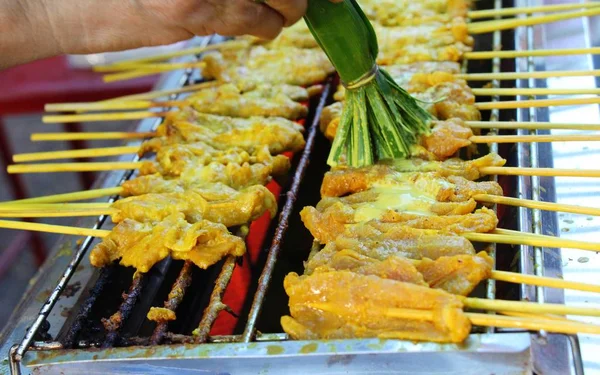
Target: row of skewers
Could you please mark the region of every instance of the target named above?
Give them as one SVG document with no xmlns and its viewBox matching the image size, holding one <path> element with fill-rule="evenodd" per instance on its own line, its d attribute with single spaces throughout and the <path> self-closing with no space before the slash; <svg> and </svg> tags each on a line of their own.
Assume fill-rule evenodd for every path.
<svg viewBox="0 0 600 375">
<path fill-rule="evenodd" d="M 438 51 L 430 55 L 430 61 L 390 67 L 387 71 L 403 88 L 412 93 L 435 118 L 430 134 L 421 137 L 420 143 L 411 149 L 412 159 L 387 161 L 361 168 L 337 166 L 325 175 L 321 188 L 321 201 L 314 207 L 305 207 L 301 213 L 303 222 L 315 239 L 315 245 L 305 265 L 304 276 L 292 273 L 285 278 L 284 287 L 289 297 L 290 316 L 281 317 L 282 328 L 293 338 L 305 340 L 371 337 L 424 341 L 460 343 L 467 338 L 473 325 L 547 330 L 553 332 L 571 333 L 590 332 L 598 328 L 565 319 L 567 306 L 489 300 L 467 297 L 481 282 L 490 278 L 525 283 L 531 281 L 493 270 L 496 262 L 485 250 L 477 252 L 474 245 L 490 234 L 507 233 L 497 229 L 498 219 L 495 212 L 487 207 L 495 201 L 490 197 L 503 196 L 501 185 L 493 181 L 481 181 L 487 168 L 502 168 L 506 161 L 495 153 L 467 162 L 454 157 L 461 149 L 470 147 L 479 140 L 467 123 L 481 121 L 481 115 L 472 90 L 463 79 L 457 78 L 461 68 L 451 56 L 446 62 Z M 344 110 L 344 88 L 340 87 L 334 98 L 338 101 L 325 109 L 321 121 L 321 129 L 327 138 L 334 141 Z M 453 40 L 453 47 L 463 48 L 469 37 L 462 33 L 462 40 Z M 500 312 L 498 316 L 465 312 L 465 309 Z M 387 3 L 384 15 L 396 20 Z M 588 309 L 582 314 L 598 315 L 599 309 Z M 399 54 L 406 59 L 408 49 L 398 48 Z M 445 12 L 433 19 L 451 19 Z M 428 21 L 421 20 L 419 27 L 428 28 Z"/>
<path fill-rule="evenodd" d="M 468 24 L 453 12 L 439 11 L 456 2 L 434 1 L 409 4 L 415 15 L 408 21 L 376 2 L 365 2 L 368 15 L 381 24 L 376 27 L 383 42 L 380 63 L 387 65 L 394 78 L 427 103 L 428 110 L 438 118 L 431 132 L 414 151 L 416 158 L 359 170 L 334 170 L 324 179 L 324 200 L 314 209 L 306 208 L 302 217 L 315 237 L 327 246 L 308 260 L 306 276 L 290 275 L 286 282 L 292 315 L 281 320 L 284 328 L 294 338 L 387 336 L 377 329 L 390 325 L 393 338 L 462 342 L 472 324 L 521 327 L 566 332 L 597 332 L 597 327 L 566 321 L 537 320 L 536 326 L 530 316 L 517 318 L 463 315 L 462 306 L 510 312 L 596 315 L 598 310 L 502 301 L 485 301 L 455 297 L 468 294 L 478 281 L 489 277 L 541 285 L 599 291 L 596 286 L 494 271 L 492 261 L 485 253 L 475 253 L 470 241 L 600 249 L 598 244 L 496 230 L 497 217 L 486 207 L 473 212 L 478 202 L 534 206 L 538 203 L 504 197 L 497 184 L 474 181 L 487 174 L 584 174 L 580 171 L 505 168 L 503 159 L 493 154 L 473 161 L 445 160 L 470 143 L 502 141 L 503 136 L 485 137 L 474 135 L 471 129 L 483 127 L 518 127 L 524 124 L 493 124 L 480 121 L 479 109 L 558 105 L 544 101 L 476 103 L 474 93 L 463 79 L 489 79 L 494 76 L 460 75 L 457 62 L 471 53 L 472 33 L 522 25 L 523 20 L 504 20 L 488 24 Z M 45 122 L 96 121 L 166 117 L 162 125 L 153 133 L 48 134 L 34 136 L 39 140 L 152 138 L 139 146 L 15 155 L 18 162 L 71 158 L 156 153 L 155 161 L 94 163 L 18 164 L 8 167 L 11 173 L 137 169 L 141 175 L 117 188 L 1 203 L 0 217 L 28 217 L 110 215 L 117 225 L 112 231 L 95 230 L 6 221 L 0 223 L 2 227 L 103 237 L 103 242 L 91 251 L 91 263 L 100 268 L 117 260 L 144 273 L 167 255 L 206 268 L 228 255 L 238 256 L 244 253 L 244 242 L 227 229 L 244 225 L 268 212 L 276 213 L 276 198 L 262 186 L 271 178 L 283 175 L 290 169 L 289 159 L 281 153 L 301 151 L 304 141 L 297 120 L 306 116 L 305 102 L 334 69 L 301 24 L 287 30 L 270 44 L 244 37 L 205 48 L 200 63 L 156 63 L 148 60 L 117 64 L 102 69 L 119 71 L 119 79 L 186 67 L 199 67 L 204 77 L 215 79 L 200 85 L 95 103 L 49 105 L 49 110 L 85 112 L 171 108 L 167 111 L 143 111 L 46 116 Z M 322 120 L 322 128 L 327 137 L 334 137 L 342 101 L 329 107 Z M 64 203 L 116 194 L 126 197 L 113 204 Z M 161 321 L 175 319 L 172 310 L 152 309 L 150 318 Z M 548 204 L 547 209 L 598 212 L 588 208 Z M 160 97 L 192 91 L 185 100 L 153 101 Z M 566 99 L 565 104 L 576 102 L 598 103 L 598 98 Z M 591 6 L 589 10 L 571 12 L 570 17 L 592 14 L 599 9 Z M 403 7 L 409 3 L 392 0 L 384 6 Z M 550 19 L 529 17 L 527 22 L 546 22 Z M 316 320 L 328 326 L 306 328 Z M 310 290 L 321 291 L 319 299 L 306 293 Z M 515 74 L 506 74 L 497 79 L 515 79 Z M 597 72 L 567 72 L 563 73 L 593 75 Z M 533 124 L 529 126 L 551 127 L 555 124 Z M 389 297 L 406 296 L 399 302 Z M 533 137 L 521 141 L 543 141 Z M 568 17 L 559 13 L 553 20 Z M 357 310 L 343 307 L 351 303 Z"/>
</svg>

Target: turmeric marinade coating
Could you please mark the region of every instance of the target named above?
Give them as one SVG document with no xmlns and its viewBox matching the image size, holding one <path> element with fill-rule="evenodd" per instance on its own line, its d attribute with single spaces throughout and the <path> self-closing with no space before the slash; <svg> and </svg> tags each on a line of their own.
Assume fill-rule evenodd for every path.
<svg viewBox="0 0 600 375">
<path fill-rule="evenodd" d="M 275 117 L 269 118 L 258 117 L 244 118 L 238 118 L 205 114 L 190 108 L 186 108 L 168 116 L 157 130 L 158 137 L 143 143 L 140 153 L 156 151 L 164 145 L 182 143 L 202 142 L 210 145 L 214 148 L 222 150 L 235 147 L 251 152 L 266 145 L 272 154 L 277 154 L 288 151 L 295 152 L 303 149 L 305 143 L 302 133 L 304 128 L 295 122 L 282 118 Z"/>
<path fill-rule="evenodd" d="M 443 162 L 425 161 L 416 159 L 408 160 L 398 160 L 391 164 L 378 164 L 366 167 L 354 168 L 349 167 L 333 169 L 325 174 L 321 187 L 321 197 L 339 197 L 367 190 L 377 185 L 407 185 L 434 195 L 437 201 L 464 201 L 477 194 L 487 194 L 502 195 L 502 188 L 496 182 L 473 182 L 481 177 L 479 168 L 489 166 L 502 166 L 506 162 L 496 154 L 491 153 L 483 157 L 469 161 L 465 161 L 458 159 L 449 159 Z"/>
<path fill-rule="evenodd" d="M 140 169 L 140 175 L 159 174 L 167 178 L 180 177 L 190 182 L 195 180 L 207 183 L 220 182 L 235 188 L 240 188 L 260 184 L 266 184 L 274 176 L 285 175 L 291 166 L 289 158 L 284 155 L 272 156 L 266 147 L 251 154 L 241 149 L 234 148 L 213 153 L 205 154 L 206 148 L 200 143 L 181 145 L 177 144 L 161 147 L 157 153 L 155 161 L 144 161 Z"/>
<path fill-rule="evenodd" d="M 214 88 L 204 89 L 186 99 L 196 111 L 209 114 L 236 117 L 280 117 L 293 120 L 305 117 L 308 113 L 308 108 L 297 101 L 307 101 L 309 97 L 307 89 L 298 86 L 284 85 L 271 86 L 260 85 L 249 91 L 243 92 L 233 84 L 224 84 Z"/>
<path fill-rule="evenodd" d="M 208 200 L 203 197 L 202 191 L 189 190 L 184 192 L 160 193 L 154 193 L 130 197 L 119 200 L 110 206 L 117 211 L 112 215 L 112 220 L 117 223 L 129 219 L 141 222 L 158 222 L 175 213 L 183 213 L 188 223 L 195 223 L 204 220 L 222 224 L 228 227 L 246 224 L 257 219 L 266 212 L 270 213 L 272 218 L 277 212 L 277 200 L 268 189 L 261 185 L 256 185 L 238 192 L 224 199 L 216 200 Z"/>
<path fill-rule="evenodd" d="M 384 260 L 393 255 L 400 256 L 411 259 L 429 258 L 434 260 L 444 256 L 465 255 L 475 255 L 474 246 L 465 238 L 450 232 L 442 232 L 433 230 L 419 229 L 398 225 L 384 228 L 380 228 L 367 224 L 362 224 L 348 227 L 344 233 L 336 237 L 333 241 L 328 243 L 324 248 L 333 247 L 334 251 L 345 250 L 352 250 L 362 255 L 377 259 Z M 320 252 L 314 257 L 319 257 Z"/>
<path fill-rule="evenodd" d="M 323 82 L 335 71 L 324 52 L 319 49 L 306 49 L 294 47 L 283 47 L 275 49 L 269 49 L 263 46 L 255 46 L 250 48 L 234 50 L 235 49 L 206 53 L 202 59 L 206 64 L 202 72 L 203 76 L 208 79 L 213 78 L 220 81 L 234 83 L 242 90 L 253 87 L 261 83 L 274 85 L 285 84 L 303 86 L 307 86 Z"/>
<path fill-rule="evenodd" d="M 282 316 L 281 323 L 285 331 L 294 339 L 331 339 L 365 337 L 375 337 L 440 342 L 461 342 L 468 336 L 471 326 L 462 309 L 463 305 L 459 297 L 437 289 L 433 289 L 423 286 L 346 271 L 333 271 L 331 272 L 318 272 L 308 276 L 302 276 L 292 273 L 285 278 L 284 286 L 289 298 L 290 316 Z M 410 309 L 433 314 L 432 321 L 390 316 L 386 310 L 391 308 L 396 309 Z"/>
<path fill-rule="evenodd" d="M 385 26 L 400 26 L 410 24 L 421 24 L 431 22 L 442 22 L 446 23 L 450 20 L 456 17 L 466 18 L 467 13 L 473 1 L 466 0 L 426 0 L 422 1 L 400 0 L 357 0 L 367 17 Z"/>
<path fill-rule="evenodd" d="M 491 277 L 494 261 L 486 252 L 481 252 L 476 255 L 469 254 L 449 256 L 442 256 L 435 260 L 424 258 L 420 260 L 413 260 L 394 254 L 382 260 L 370 257 L 351 250 L 338 250 L 333 246 L 327 246 L 322 250 L 311 257 L 305 265 L 305 274 L 309 275 L 315 272 L 328 272 L 334 270 L 346 270 L 365 275 L 372 275 L 380 277 L 444 290 L 452 294 L 468 296 L 480 282 Z"/>
<path fill-rule="evenodd" d="M 104 240 L 94 248 L 90 255 L 91 264 L 96 267 L 103 267 L 119 259 L 121 265 L 134 267 L 140 272 L 148 272 L 154 265 L 168 256 L 180 260 L 189 260 L 199 267 L 205 269 L 214 264 L 227 255 L 240 256 L 245 253 L 245 245 L 242 239 L 231 234 L 224 225 L 215 223 L 205 220 L 192 224 L 186 221 L 183 212 L 172 215 L 157 223 L 141 223 L 133 220 L 127 219 L 118 224 Z"/>
<path fill-rule="evenodd" d="M 474 39 L 469 35 L 467 25 L 464 18 L 457 17 L 446 22 L 430 22 L 417 25 L 388 27 L 375 26 L 380 48 L 380 52 L 376 62 L 381 65 L 402 64 L 425 61 L 460 61 L 464 53 L 472 50 Z"/>
<path fill-rule="evenodd" d="M 321 210 L 311 207 L 306 207 L 302 210 L 301 215 L 304 224 L 316 240 L 322 243 L 329 243 L 347 230 L 348 225 L 361 225 L 365 223 L 379 228 L 407 227 L 432 230 L 448 233 L 459 233 L 475 232 L 484 233 L 492 231 L 496 228 L 498 220 L 494 212 L 484 207 L 472 213 L 453 213 L 444 216 L 430 215 L 421 215 L 395 211 L 391 208 L 386 210 L 378 211 L 378 215 L 363 217 L 361 210 L 365 206 L 356 208 L 341 204 L 335 204 L 325 209 Z M 471 210 L 475 207 L 475 202 L 467 202 L 463 205 L 459 205 L 458 209 L 463 209 L 464 205 Z"/>
</svg>

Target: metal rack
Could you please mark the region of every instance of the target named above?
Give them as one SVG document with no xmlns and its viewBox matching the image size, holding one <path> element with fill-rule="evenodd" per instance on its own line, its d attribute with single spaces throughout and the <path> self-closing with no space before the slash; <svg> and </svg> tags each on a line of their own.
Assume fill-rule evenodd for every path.
<svg viewBox="0 0 600 375">
<path fill-rule="evenodd" d="M 24 304 L 21 316 L 14 318 L 0 347 L 6 353 L 10 350 L 9 360 L 0 365 L 0 372 L 43 374 L 89 372 L 90 368 L 99 373 L 123 374 L 136 373 L 159 374 L 168 370 L 188 372 L 200 368 L 208 373 L 255 374 L 259 373 L 294 374 L 309 372 L 363 374 L 378 370 L 404 374 L 427 373 L 442 369 L 449 374 L 502 374 L 531 373 L 533 369 L 545 374 L 558 373 L 582 374 L 581 355 L 576 337 L 510 331 L 475 333 L 462 345 L 423 343 L 375 339 L 288 341 L 285 333 L 259 333 L 259 321 L 285 240 L 289 235 L 292 218 L 305 176 L 309 171 L 309 161 L 315 162 L 319 114 L 329 95 L 329 85 L 312 111 L 312 121 L 307 129 L 307 145 L 299 159 L 274 230 L 273 236 L 245 323 L 237 335 L 225 336 L 209 336 L 210 329 L 219 312 L 228 308 L 222 302 L 222 297 L 236 264 L 235 258 L 229 258 L 220 264 L 211 280 L 215 285 L 210 294 L 195 335 L 168 332 L 166 324 L 158 324 L 150 335 L 125 337 L 121 333 L 134 311 L 140 293 L 169 278 L 165 273 L 174 266 L 168 260 L 158 265 L 158 276 L 136 276 L 120 302 L 115 318 L 106 322 L 105 327 L 108 333 L 101 342 L 78 338 L 93 307 L 97 305 L 102 291 L 110 282 L 117 266 L 94 272 L 85 256 L 94 239 L 87 237 L 72 256 L 63 250 L 42 272 Z M 523 273 L 558 276 L 561 269 L 559 250 L 522 247 L 519 251 L 520 266 Z M 539 212 L 519 210 L 516 216 L 519 230 L 547 234 L 547 227 L 556 230 L 556 223 Z M 183 294 L 176 291 L 189 289 L 193 271 L 189 264 L 183 264 L 173 281 L 167 307 L 175 311 L 182 304 Z M 524 198 L 539 199 L 544 197 L 548 181 L 537 178 L 517 178 L 514 192 Z M 543 161 L 538 157 L 543 151 L 534 144 L 517 147 L 517 166 L 536 166 Z M 521 293 L 524 299 L 553 302 L 564 300 L 564 296 L 547 290 L 523 287 Z M 190 72 L 170 74 L 160 83 L 160 88 L 182 86 L 190 81 Z M 534 47 L 531 28 L 516 31 L 513 44 Z M 102 186 L 116 186 L 132 175 L 111 173 L 98 183 Z M 540 110 L 522 111 L 517 113 L 519 120 L 541 119 Z M 501 49 L 503 33 L 497 32 L 492 35 L 491 49 Z M 97 221 L 90 219 L 81 221 L 82 226 L 99 228 L 107 218 L 101 217 Z M 494 280 L 488 280 L 485 293 L 488 298 L 495 298 L 496 286 Z M 80 289 L 71 297 L 61 296 L 66 287 L 79 283 Z M 139 131 L 153 129 L 159 122 L 148 120 L 140 123 Z M 493 59 L 491 67 L 493 73 L 501 70 L 500 59 Z M 62 316 L 61 312 L 74 309 L 78 312 L 72 316 Z M 34 300 L 43 296 L 45 301 L 41 310 Z M 500 113 L 496 110 L 490 114 L 490 120 L 500 119 Z M 61 280 L 48 294 L 45 289 L 56 280 Z M 525 70 L 530 71 L 536 67 L 529 58 Z M 502 8 L 502 0 L 493 0 L 493 7 Z M 525 6 L 532 0 L 518 0 L 516 5 Z M 72 248 L 71 242 L 65 242 L 62 249 Z M 490 151 L 498 152 L 498 145 L 493 144 Z M 517 85 L 532 85 L 536 82 L 521 82 Z"/>
</svg>

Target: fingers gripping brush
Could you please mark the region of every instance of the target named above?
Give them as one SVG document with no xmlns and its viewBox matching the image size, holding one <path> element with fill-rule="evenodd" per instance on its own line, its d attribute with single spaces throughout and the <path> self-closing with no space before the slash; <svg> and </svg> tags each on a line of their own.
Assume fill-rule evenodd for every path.
<svg viewBox="0 0 600 375">
<path fill-rule="evenodd" d="M 336 3 L 326 0 L 309 0 L 307 13 L 305 19 L 312 33 L 335 67 L 346 89 L 345 105 L 328 160 L 330 167 L 341 164 L 356 167 L 374 164 L 377 160 L 405 158 L 410 156 L 411 147 L 418 143 L 420 135 L 429 133 L 431 115 L 419 106 L 415 99 L 407 92 L 397 85 L 388 73 L 377 65 L 378 45 L 377 38 L 372 26 L 355 0 L 346 0 Z"/>
</svg>

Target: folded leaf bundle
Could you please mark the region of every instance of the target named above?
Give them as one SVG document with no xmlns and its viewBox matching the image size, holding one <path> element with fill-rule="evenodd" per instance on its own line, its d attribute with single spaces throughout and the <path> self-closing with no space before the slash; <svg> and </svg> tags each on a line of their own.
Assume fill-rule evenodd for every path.
<svg viewBox="0 0 600 375">
<path fill-rule="evenodd" d="M 345 105 L 335 139 L 328 160 L 329 166 L 344 165 L 358 167 L 372 164 L 379 160 L 405 158 L 410 156 L 411 147 L 418 143 L 419 136 L 429 132 L 429 124 L 432 119 L 431 115 L 421 108 L 411 95 L 396 84 L 388 73 L 377 66 L 378 45 L 376 36 L 372 26 L 355 0 L 346 0 L 336 3 L 325 0 L 310 0 L 305 19 L 312 33 L 335 67 L 346 89 Z"/>
</svg>

